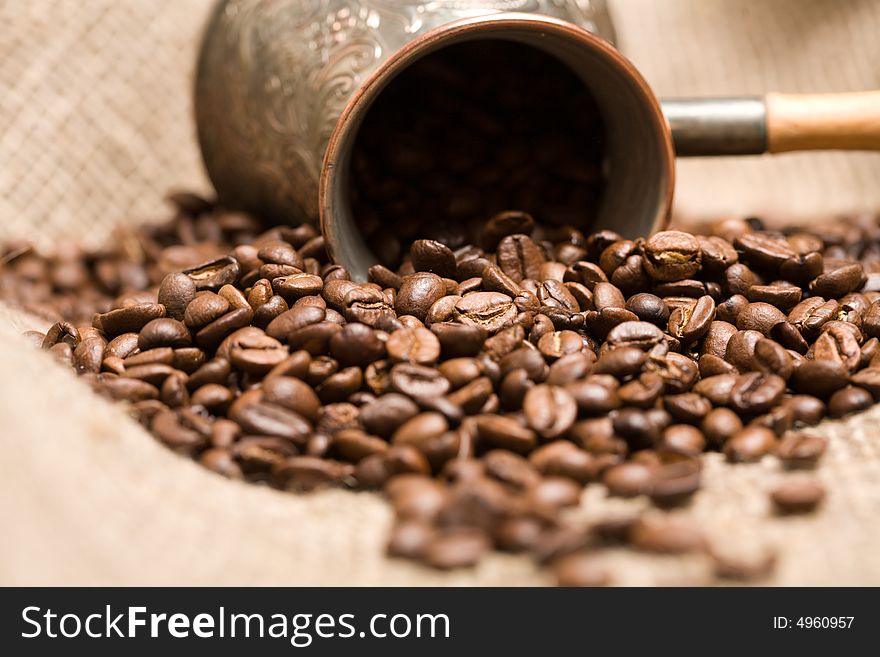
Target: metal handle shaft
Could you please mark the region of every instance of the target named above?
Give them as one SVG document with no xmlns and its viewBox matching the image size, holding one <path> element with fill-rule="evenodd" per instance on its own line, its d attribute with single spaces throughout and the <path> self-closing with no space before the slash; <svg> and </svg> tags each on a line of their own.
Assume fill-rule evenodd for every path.
<svg viewBox="0 0 880 657">
<path fill-rule="evenodd" d="M 661 105 L 671 129 L 676 152 L 680 156 L 736 155 L 760 154 L 767 151 L 767 113 L 764 99 L 757 97 L 735 97 L 731 98 L 663 100 Z"/>
</svg>

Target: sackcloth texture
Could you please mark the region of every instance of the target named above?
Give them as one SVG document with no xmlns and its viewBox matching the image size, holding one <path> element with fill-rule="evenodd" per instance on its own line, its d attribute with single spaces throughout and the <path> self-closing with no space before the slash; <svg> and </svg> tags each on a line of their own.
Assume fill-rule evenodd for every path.
<svg viewBox="0 0 880 657">
<path fill-rule="evenodd" d="M 474 569 L 444 574 L 383 556 L 392 513 L 379 495 L 338 491 L 294 495 L 221 479 L 159 445 L 117 405 L 98 398 L 47 355 L 27 346 L 19 333 L 28 328 L 46 329 L 40 321 L 0 305 L 0 525 L 7 529 L 0 548 L 0 584 L 211 585 L 543 585 L 553 578 L 524 557 L 494 554 Z M 177 187 L 210 193 L 193 133 L 191 93 L 196 47 L 212 0 L 31 0 L 0 5 L 0 238 L 26 236 L 44 247 L 71 239 L 93 247 L 104 243 L 115 223 L 153 221 L 168 215 L 162 195 Z M 880 4 L 869 0 L 609 0 L 621 47 L 662 97 L 880 89 Z M 753 549 L 777 545 L 781 560 L 766 585 L 880 585 L 880 407 L 844 421 L 828 421 L 812 431 L 830 437 L 830 449 L 817 473 L 830 490 L 825 506 L 813 516 L 790 518 L 774 517 L 766 493 L 784 474 L 773 457 L 758 464 L 729 466 L 716 454 L 707 457 L 704 487 L 690 506 L 673 513 L 695 518 L 717 544 Z M 675 213 L 683 220 L 754 213 L 791 222 L 880 209 L 880 154 L 821 153 L 764 157 L 679 160 Z M 605 555 L 617 583 L 628 585 L 705 583 L 711 565 L 704 556 L 662 557 L 613 549 Z M 598 485 L 590 485 L 576 514 L 590 519 L 647 508 L 645 500 L 608 499 Z"/>
</svg>

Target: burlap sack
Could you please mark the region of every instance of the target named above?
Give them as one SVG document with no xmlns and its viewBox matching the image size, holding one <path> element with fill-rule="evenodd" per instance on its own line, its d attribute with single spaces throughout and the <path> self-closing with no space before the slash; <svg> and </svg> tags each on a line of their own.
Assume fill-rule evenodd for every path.
<svg viewBox="0 0 880 657">
<path fill-rule="evenodd" d="M 117 407 L 92 395 L 87 387 L 17 336 L 23 329 L 46 327 L 7 308 L 0 315 L 0 522 L 6 533 L 0 545 L 0 584 L 546 584 L 550 576 L 523 558 L 495 554 L 475 569 L 446 575 L 383 557 L 383 545 L 392 515 L 378 496 L 335 491 L 299 497 L 221 479 L 161 447 Z M 32 1 L 0 4 L 0 235 L 25 235 L 48 244 L 68 238 L 99 245 L 117 220 L 140 221 L 162 216 L 161 196 L 170 186 L 209 190 L 200 166 L 190 118 L 189 90 L 197 36 L 212 0 L 165 1 L 143 0 Z M 769 91 L 829 91 L 880 88 L 880 6 L 870 0 L 740 0 L 610 0 L 622 45 L 661 95 L 739 94 Z M 844 422 L 827 422 L 819 429 L 832 443 L 819 474 L 831 491 L 822 512 L 806 518 L 774 518 L 765 491 L 783 475 L 776 460 L 734 468 L 710 456 L 703 489 L 683 515 L 696 517 L 719 545 L 780 546 L 780 562 L 770 584 L 880 584 L 880 408 Z M 880 208 L 880 156 L 823 154 L 679 162 L 678 212 L 686 218 L 752 212 L 794 218 Z M 663 558 L 622 551 L 606 554 L 620 584 L 672 584 L 705 581 L 709 565 L 703 557 Z M 589 517 L 644 507 L 644 501 L 611 500 L 597 487 L 589 487 L 577 513 Z"/>
</svg>

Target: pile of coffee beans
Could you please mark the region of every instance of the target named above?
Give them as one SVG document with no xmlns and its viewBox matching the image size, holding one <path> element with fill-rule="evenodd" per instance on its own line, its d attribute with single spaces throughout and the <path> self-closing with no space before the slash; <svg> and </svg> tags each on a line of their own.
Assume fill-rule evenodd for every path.
<svg viewBox="0 0 880 657">
<path fill-rule="evenodd" d="M 512 207 L 541 216 L 542 223 L 559 226 L 592 223 L 603 185 L 604 129 L 596 102 L 579 78 L 556 58 L 532 47 L 505 40 L 484 40 L 447 47 L 414 63 L 390 83 L 372 106 L 358 135 L 353 156 L 351 197 L 355 220 L 379 262 L 395 269 L 406 254 L 408 243 L 417 238 L 431 238 L 456 249 L 470 242 L 494 249 L 494 245 L 481 243 L 479 229 L 487 217 Z"/>
<path fill-rule="evenodd" d="M 728 219 L 715 224 L 707 236 L 667 230 L 646 239 L 627 240 L 608 230 L 586 236 L 572 227 L 537 224 L 527 212 L 502 211 L 481 223 L 478 242 L 454 249 L 435 240 L 415 240 L 397 269 L 374 265 L 369 283 L 354 283 L 344 269 L 329 262 L 313 227 L 274 227 L 257 234 L 258 222 L 189 196 L 178 199 L 178 215 L 170 225 L 146 230 L 134 265 L 119 253 L 40 256 L 20 246 L 6 248 L 0 271 L 6 293 L 18 281 L 45 303 L 67 299 L 47 312 L 71 312 L 47 332 L 27 335 L 76 371 L 101 395 L 128 403 L 132 414 L 164 444 L 225 476 L 269 484 L 282 490 L 307 491 L 329 486 L 385 491 L 397 515 L 387 551 L 443 569 L 471 566 L 491 549 L 526 553 L 554 567 L 562 585 L 595 585 L 615 581 L 594 559 L 604 546 L 620 545 L 663 554 L 702 553 L 714 558 L 718 577 L 753 578 L 769 573 L 774 555 L 751 558 L 721 553 L 698 528 L 661 512 L 580 523 L 565 511 L 578 505 L 585 485 L 600 485 L 613 497 L 647 496 L 659 510 L 685 506 L 703 483 L 702 453 L 719 450 L 730 463 L 753 462 L 774 454 L 786 469 L 808 470 L 821 459 L 827 441 L 803 428 L 866 409 L 880 397 L 880 228 L 874 219 L 831 222 L 805 230 L 769 231 L 757 220 Z M 807 513 L 820 505 L 825 491 L 808 472 L 798 472 L 769 493 L 778 513 Z M 76 297 L 100 307 L 88 323 L 77 321 Z M 197 254 L 227 243 L 229 252 L 194 264 Z"/>
</svg>

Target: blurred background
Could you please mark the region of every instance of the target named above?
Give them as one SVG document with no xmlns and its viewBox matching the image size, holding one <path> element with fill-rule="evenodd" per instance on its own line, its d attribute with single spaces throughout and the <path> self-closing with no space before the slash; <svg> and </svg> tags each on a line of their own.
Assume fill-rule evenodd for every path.
<svg viewBox="0 0 880 657">
<path fill-rule="evenodd" d="M 46 245 L 62 237 L 100 246 L 115 222 L 158 219 L 167 214 L 161 197 L 172 187 L 210 192 L 200 160 L 191 113 L 192 76 L 200 33 L 214 0 L 32 0 L 0 4 L 0 238 L 25 235 Z M 661 97 L 862 90 L 880 88 L 880 1 L 863 0 L 608 0 L 622 51 L 634 61 Z M 793 221 L 880 208 L 880 154 L 819 153 L 764 157 L 679 160 L 676 215 L 688 220 L 731 214 L 754 214 Z"/>
</svg>

